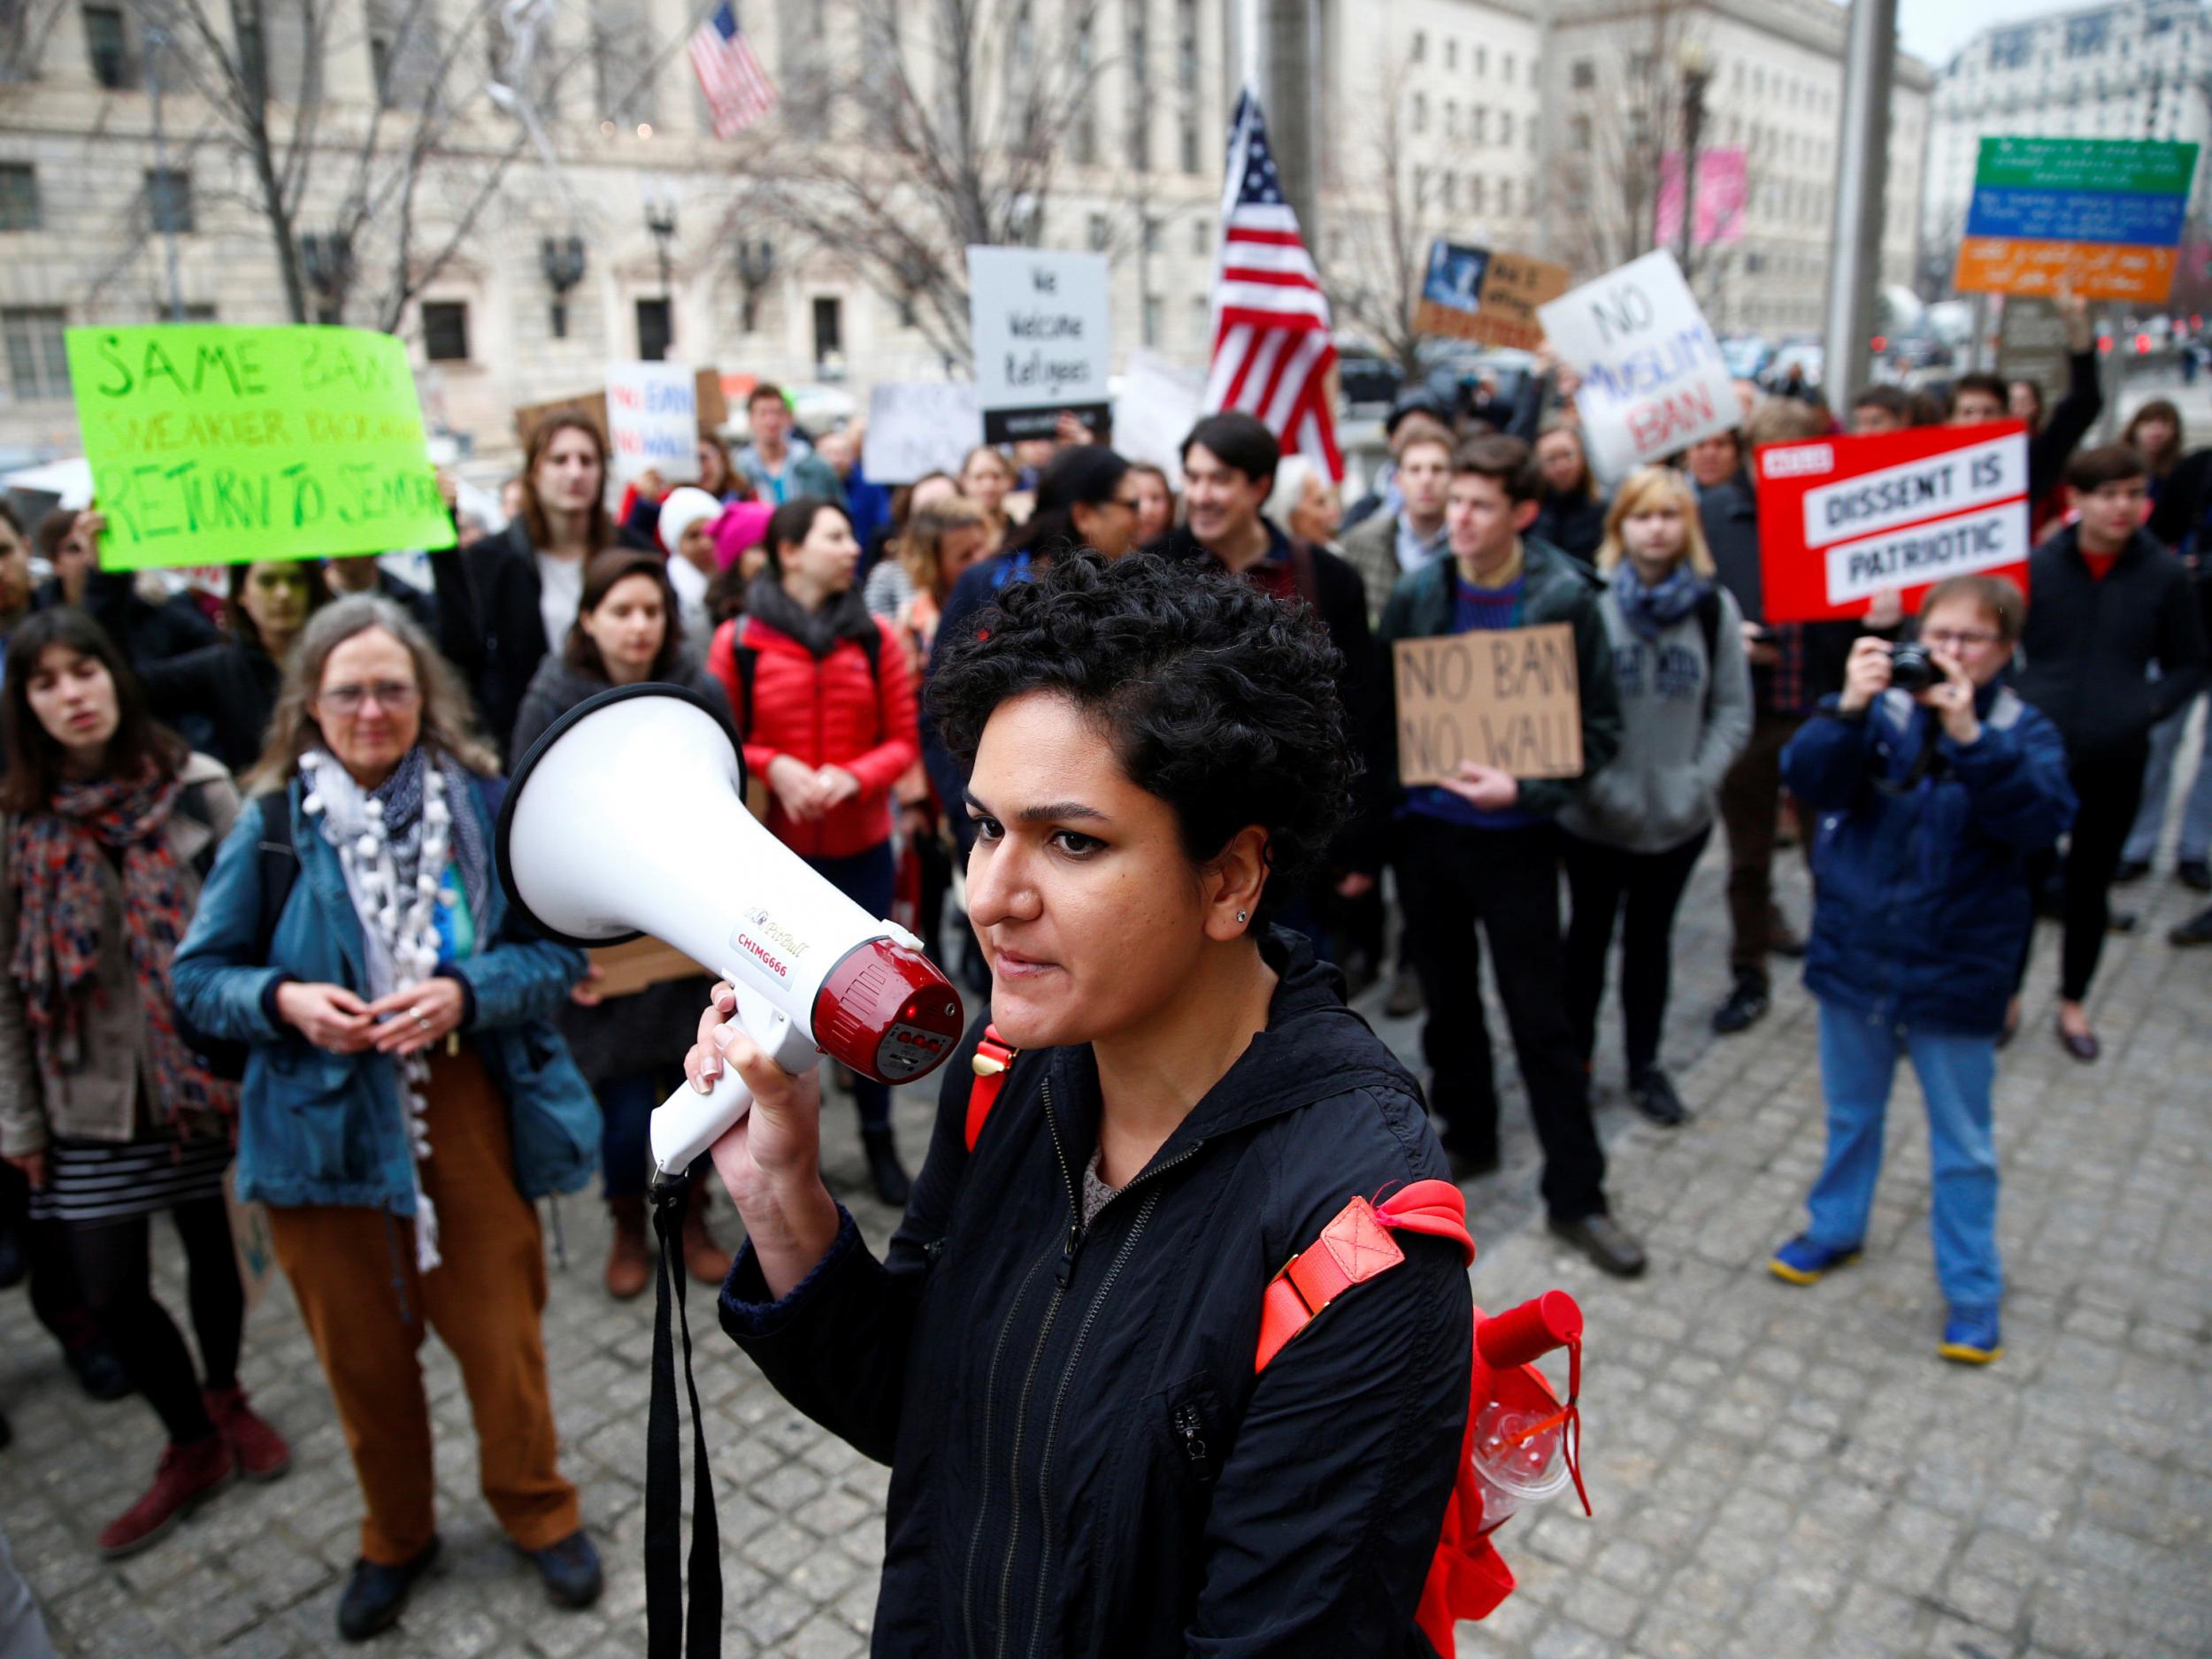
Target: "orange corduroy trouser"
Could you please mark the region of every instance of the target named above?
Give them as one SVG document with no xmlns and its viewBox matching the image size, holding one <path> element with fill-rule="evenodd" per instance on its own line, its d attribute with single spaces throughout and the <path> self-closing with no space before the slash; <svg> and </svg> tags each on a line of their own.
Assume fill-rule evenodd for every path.
<svg viewBox="0 0 2212 1659">
<path fill-rule="evenodd" d="M 421 1165 L 422 1185 L 435 1208 L 442 1265 L 424 1275 L 417 1270 L 412 1221 L 366 1207 L 270 1207 L 272 1238 L 330 1386 L 366 1504 L 360 1552 L 370 1562 L 394 1566 L 412 1559 L 430 1543 L 435 1528 L 432 1427 L 419 1356 L 427 1321 L 458 1362 L 478 1439 L 480 1488 L 503 1530 L 523 1549 L 544 1549 L 581 1526 L 577 1489 L 560 1475 L 541 1320 L 549 1289 L 539 1217 L 514 1184 L 509 1109 L 475 1054 L 465 1047 L 457 1055 L 435 1054 L 426 1099 L 431 1155 Z"/>
</svg>

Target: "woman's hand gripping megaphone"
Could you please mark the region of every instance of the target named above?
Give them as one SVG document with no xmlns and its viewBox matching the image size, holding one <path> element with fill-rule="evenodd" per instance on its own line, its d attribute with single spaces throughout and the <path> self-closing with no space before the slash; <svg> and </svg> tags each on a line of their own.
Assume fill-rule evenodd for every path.
<svg viewBox="0 0 2212 1659">
<path fill-rule="evenodd" d="M 750 1107 L 713 1141 L 710 1151 L 718 1172 L 740 1208 L 773 1198 L 798 1186 L 818 1184 L 820 1085 L 817 1068 L 789 1072 L 739 1023 L 737 997 L 731 984 L 718 981 L 699 1024 L 697 1041 L 686 1056 L 685 1071 L 691 1088 L 702 1096 L 721 1097 L 736 1089 L 750 1094 Z"/>
</svg>

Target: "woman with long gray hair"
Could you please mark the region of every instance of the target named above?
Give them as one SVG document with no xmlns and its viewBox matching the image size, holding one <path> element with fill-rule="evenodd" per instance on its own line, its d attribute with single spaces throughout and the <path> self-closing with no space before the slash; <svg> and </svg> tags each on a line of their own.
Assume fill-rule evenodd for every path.
<svg viewBox="0 0 2212 1659">
<path fill-rule="evenodd" d="M 415 1579 L 437 1553 L 430 1421 L 417 1354 L 427 1325 L 458 1360 L 478 1433 L 481 1489 L 511 1541 L 534 1558 L 557 1605 L 584 1606 L 598 1596 L 602 1578 L 572 1486 L 560 1473 L 541 1325 L 547 1286 L 535 1198 L 584 1187 L 596 1162 L 598 1124 L 591 1095 L 550 1021 L 585 966 L 581 955 L 512 926 L 490 851 L 502 784 L 457 677 L 415 622 L 389 600 L 364 595 L 334 602 L 308 623 L 289 660 L 265 752 L 246 784 L 271 800 L 224 843 L 173 970 L 178 1005 L 204 1033 L 248 1045 L 239 1108 L 238 1194 L 267 1205 L 273 1242 L 330 1383 L 366 1503 L 360 1556 L 337 1611 L 341 1636 L 362 1640 L 396 1621 Z"/>
</svg>

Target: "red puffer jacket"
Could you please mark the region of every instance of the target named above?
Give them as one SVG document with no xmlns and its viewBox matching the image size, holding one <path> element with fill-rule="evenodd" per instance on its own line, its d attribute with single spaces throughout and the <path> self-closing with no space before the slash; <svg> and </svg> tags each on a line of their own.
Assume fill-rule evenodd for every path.
<svg viewBox="0 0 2212 1659">
<path fill-rule="evenodd" d="M 793 819 L 772 793 L 768 827 L 802 856 L 828 859 L 868 852 L 892 835 L 891 789 L 918 756 L 917 700 L 906 650 L 892 625 L 879 618 L 879 673 L 872 671 L 865 650 L 851 639 L 840 640 L 826 658 L 817 659 L 800 641 L 755 618 L 742 617 L 723 625 L 713 638 L 707 667 L 725 687 L 739 719 L 748 775 L 765 781 L 772 760 L 787 754 L 812 767 L 838 764 L 859 780 L 861 793 L 813 821 Z M 741 628 L 743 646 L 756 654 L 749 710 L 736 659 Z"/>
</svg>

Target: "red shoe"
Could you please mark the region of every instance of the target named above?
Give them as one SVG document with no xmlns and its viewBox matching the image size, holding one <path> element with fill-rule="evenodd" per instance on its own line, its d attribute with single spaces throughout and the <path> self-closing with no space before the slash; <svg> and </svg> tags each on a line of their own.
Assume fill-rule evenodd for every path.
<svg viewBox="0 0 2212 1659">
<path fill-rule="evenodd" d="M 286 1472 L 292 1460 L 288 1444 L 280 1433 L 251 1409 L 242 1388 L 234 1385 L 227 1390 L 202 1392 L 204 1406 L 244 1479 L 257 1482 L 273 1480 Z"/>
<path fill-rule="evenodd" d="M 173 1526 L 175 1522 L 234 1479 L 237 1467 L 220 1433 L 190 1445 L 171 1445 L 162 1455 L 153 1484 L 141 1499 L 100 1534 L 97 1544 L 102 1555 L 111 1559 L 129 1555 L 153 1544 Z"/>
</svg>

